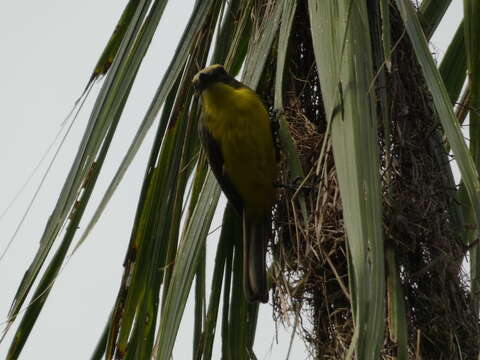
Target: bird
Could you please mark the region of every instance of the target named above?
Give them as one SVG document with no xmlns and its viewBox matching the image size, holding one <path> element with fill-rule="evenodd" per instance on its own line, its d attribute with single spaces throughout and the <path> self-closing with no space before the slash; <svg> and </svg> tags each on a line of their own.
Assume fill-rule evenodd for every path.
<svg viewBox="0 0 480 360">
<path fill-rule="evenodd" d="M 193 78 L 193 87 L 200 96 L 201 112 L 199 123 L 199 136 L 211 169 L 226 197 L 242 219 L 243 231 L 243 280 L 245 297 L 249 303 L 268 302 L 268 290 L 266 270 L 266 254 L 268 241 L 272 232 L 272 208 L 276 199 L 275 183 L 277 172 L 276 153 L 269 115 L 264 104 L 257 93 L 228 74 L 222 65 L 216 64 L 200 70 Z"/>
</svg>

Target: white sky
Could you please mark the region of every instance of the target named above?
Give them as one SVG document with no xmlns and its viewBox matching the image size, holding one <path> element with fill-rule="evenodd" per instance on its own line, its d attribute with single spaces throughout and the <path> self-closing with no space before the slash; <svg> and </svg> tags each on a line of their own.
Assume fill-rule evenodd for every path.
<svg viewBox="0 0 480 360">
<path fill-rule="evenodd" d="M 81 2 L 53 0 L 46 0 L 41 2 L 1 2 L 0 7 L 0 47 L 2 54 L 0 61 L 0 166 L 3 174 L 0 189 L 0 214 L 26 179 L 57 132 L 62 121 L 83 88 L 121 13 L 126 2 L 86 0 Z M 60 275 L 21 355 L 20 359 L 86 359 L 90 356 L 103 328 L 116 296 L 123 268 L 122 264 L 129 237 L 153 132 L 153 130 L 97 226 Z M 101 190 L 106 187 L 133 136 L 160 81 L 192 9 L 192 0 L 170 2 L 138 76 L 98 183 Z M 78 145 L 95 96 L 93 91 L 88 101 L 27 219 L 4 259 L 0 260 L 0 282 L 2 289 L 0 300 L 0 322 L 5 321 L 11 301 L 24 273 L 38 248 L 38 241 L 53 207 Z M 262 304 L 255 349 L 259 359 L 286 358 L 289 335 L 283 331 L 279 339 L 280 344 L 275 344 L 270 307 Z M 0 253 L 3 251 L 35 190 L 40 178 L 38 174 L 16 204 L 0 222 Z M 448 12 L 446 21 L 439 29 L 433 41 L 440 57 L 445 50 L 462 14 L 462 1 L 454 0 Z M 173 356 L 179 360 L 191 356 L 191 312 L 187 309 Z M 308 357 L 302 344 L 296 341 L 293 360 Z M 14 331 L 15 326 L 0 347 L 0 358 L 4 358 Z M 215 250 L 216 240 L 209 238 L 209 249 Z M 97 191 L 92 201 L 97 202 L 102 191 Z M 217 216 L 215 228 L 221 220 Z"/>
</svg>

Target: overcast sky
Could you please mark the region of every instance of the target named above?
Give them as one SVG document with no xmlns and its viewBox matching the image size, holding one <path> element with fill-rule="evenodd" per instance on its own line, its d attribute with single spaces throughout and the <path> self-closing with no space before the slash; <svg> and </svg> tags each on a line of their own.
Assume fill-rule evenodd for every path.
<svg viewBox="0 0 480 360">
<path fill-rule="evenodd" d="M 0 215 L 27 178 L 59 129 L 64 118 L 81 92 L 127 1 L 98 0 L 72 1 L 46 0 L 41 2 L 12 1 L 0 3 L 0 47 L 2 55 L 0 59 L 0 165 L 2 176 L 0 191 Z M 152 135 L 148 138 L 112 200 L 105 214 L 82 247 L 72 258 L 59 277 L 24 349 L 21 359 L 61 359 L 82 360 L 89 357 L 103 328 L 114 301 L 123 269 L 122 264 L 128 242 Z M 137 128 L 171 58 L 174 49 L 191 12 L 193 0 L 170 1 L 161 23 L 154 40 L 140 70 L 98 183 L 99 189 L 105 189 Z M 0 323 L 5 322 L 11 301 L 25 271 L 37 250 L 40 235 L 52 210 L 77 148 L 99 85 L 94 89 L 21 230 L 4 258 L 0 260 Z M 260 323 L 255 349 L 259 359 L 277 359 L 286 357 L 289 333 L 281 332 L 280 344 L 275 344 L 270 306 L 262 305 Z M 40 180 L 42 169 L 5 217 L 0 220 L 0 254 L 8 243 Z M 435 51 L 441 56 L 445 50 L 462 14 L 461 1 L 455 0 L 450 8 L 445 22 L 438 31 L 433 41 Z M 178 360 L 191 356 L 191 310 L 186 310 L 174 355 Z M 307 356 L 301 342 L 296 342 L 292 359 L 301 359 Z M 0 347 L 0 358 L 4 358 L 14 332 L 15 326 Z M 209 249 L 215 249 L 217 239 L 213 237 L 208 240 Z M 96 204 L 102 191 L 97 191 L 91 202 Z M 92 212 L 90 206 L 85 218 Z"/>
</svg>

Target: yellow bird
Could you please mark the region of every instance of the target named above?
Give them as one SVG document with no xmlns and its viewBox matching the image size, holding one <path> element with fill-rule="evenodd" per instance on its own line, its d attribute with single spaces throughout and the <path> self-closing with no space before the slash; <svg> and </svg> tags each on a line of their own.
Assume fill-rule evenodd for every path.
<svg viewBox="0 0 480 360">
<path fill-rule="evenodd" d="M 229 75 L 221 65 L 212 65 L 198 72 L 193 79 L 193 85 L 201 97 L 202 115 L 199 124 L 200 137 L 212 170 L 225 195 L 243 219 L 244 287 L 247 300 L 251 302 L 268 302 L 268 293 L 265 258 L 268 239 L 271 233 L 271 212 L 275 199 L 274 182 L 277 176 L 276 155 L 268 112 L 257 94 L 252 90 Z"/>
</svg>

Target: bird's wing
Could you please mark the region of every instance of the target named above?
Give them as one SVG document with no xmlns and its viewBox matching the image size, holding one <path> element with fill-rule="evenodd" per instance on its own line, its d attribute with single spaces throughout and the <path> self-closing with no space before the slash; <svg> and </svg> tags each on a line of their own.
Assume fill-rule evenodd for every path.
<svg viewBox="0 0 480 360">
<path fill-rule="evenodd" d="M 240 214 L 242 214 L 243 208 L 243 201 L 228 176 L 224 173 L 223 168 L 224 161 L 221 149 L 218 143 L 213 137 L 206 127 L 202 125 L 202 121 L 199 121 L 199 133 L 201 141 L 206 152 L 209 163 L 212 170 L 222 190 L 235 209 Z"/>
</svg>

